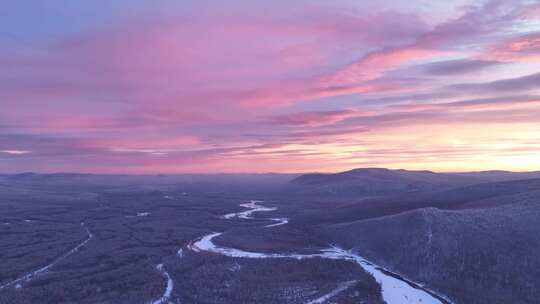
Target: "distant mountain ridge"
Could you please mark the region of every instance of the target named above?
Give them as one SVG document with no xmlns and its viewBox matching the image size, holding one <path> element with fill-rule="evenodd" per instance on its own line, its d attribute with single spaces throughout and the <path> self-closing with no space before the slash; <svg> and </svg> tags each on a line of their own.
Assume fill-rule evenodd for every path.
<svg viewBox="0 0 540 304">
<path fill-rule="evenodd" d="M 294 179 L 289 183 L 292 185 L 310 188 L 316 188 L 320 191 L 333 194 L 348 195 L 378 195 L 403 192 L 410 192 L 427 191 L 462 186 L 481 182 L 480 179 L 474 176 L 462 176 L 444 173 L 437 173 L 430 171 L 393 170 L 382 168 L 361 168 L 333 174 L 316 173 L 303 175 Z"/>
<path fill-rule="evenodd" d="M 347 171 L 336 173 L 310 173 L 302 175 L 292 180 L 291 183 L 297 184 L 312 185 L 327 183 L 339 182 L 353 178 L 354 179 L 383 179 L 387 180 L 399 178 L 411 178 L 423 176 L 430 177 L 445 175 L 426 170 L 422 171 L 413 171 L 401 169 L 394 170 L 383 168 L 358 168 Z"/>
<path fill-rule="evenodd" d="M 500 171 L 471 172 L 461 173 L 438 173 L 426 170 L 406 170 L 402 169 L 394 170 L 383 168 L 360 168 L 337 173 L 315 173 L 305 174 L 291 180 L 290 185 L 305 188 L 322 193 L 337 195 L 384 195 L 405 192 L 414 192 L 440 190 L 466 186 L 488 182 L 505 181 L 527 179 L 540 178 L 540 172 L 528 172 L 520 173 L 516 172 Z"/>
</svg>

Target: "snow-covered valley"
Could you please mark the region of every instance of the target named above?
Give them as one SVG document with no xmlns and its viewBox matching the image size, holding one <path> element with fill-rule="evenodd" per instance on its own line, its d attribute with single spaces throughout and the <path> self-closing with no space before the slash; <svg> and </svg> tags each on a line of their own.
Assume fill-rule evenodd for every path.
<svg viewBox="0 0 540 304">
<path fill-rule="evenodd" d="M 216 253 L 234 258 L 277 259 L 302 259 L 311 258 L 340 259 L 354 262 L 374 277 L 381 286 L 383 299 L 389 304 L 415 304 L 419 303 L 428 304 L 446 304 L 451 303 L 443 297 L 424 289 L 419 285 L 411 282 L 366 260 L 359 255 L 349 251 L 336 247 L 330 247 L 319 252 L 310 254 L 291 254 L 251 252 L 238 249 L 219 246 L 215 244 L 213 240 L 223 234 L 219 232 L 215 232 L 204 236 L 190 243 L 187 247 L 196 252 L 206 251 Z M 255 212 L 275 211 L 277 208 L 270 208 L 259 205 L 260 201 L 252 201 L 249 203 L 240 206 L 251 209 L 243 212 L 227 214 L 223 217 L 229 219 L 237 217 L 245 219 L 252 219 L 251 214 Z M 312 303 L 322 303 L 321 301 Z M 328 296 L 325 300 L 332 297 Z"/>
</svg>

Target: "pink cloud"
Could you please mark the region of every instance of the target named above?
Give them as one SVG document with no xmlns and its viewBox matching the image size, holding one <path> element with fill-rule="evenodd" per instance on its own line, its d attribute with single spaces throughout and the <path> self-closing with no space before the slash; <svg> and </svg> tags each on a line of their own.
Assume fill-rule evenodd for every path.
<svg viewBox="0 0 540 304">
<path fill-rule="evenodd" d="M 321 98 L 366 93 L 374 93 L 395 92 L 404 89 L 397 84 L 391 83 L 373 83 L 347 84 L 341 85 L 338 83 L 333 83 L 327 82 L 321 79 L 297 82 L 293 81 L 279 84 L 274 84 L 276 87 L 265 87 L 246 94 L 239 100 L 242 105 L 253 107 L 261 107 L 265 108 L 282 107 L 303 101 Z"/>
<path fill-rule="evenodd" d="M 500 43 L 485 55 L 487 58 L 491 58 L 495 60 L 510 62 L 517 62 L 540 61 L 540 33 L 534 33 L 517 37 L 516 37 Z"/>
<path fill-rule="evenodd" d="M 373 51 L 361 59 L 357 62 L 347 66 L 330 77 L 321 80 L 324 84 L 331 85 L 350 83 L 358 83 L 376 79 L 380 77 L 387 71 L 403 64 L 422 59 L 434 58 L 444 53 L 434 49 L 428 49 L 411 46 L 412 47 L 403 47 Z"/>
<path fill-rule="evenodd" d="M 179 104 L 192 108 L 189 104 L 194 104 L 208 114 L 216 104 L 238 109 L 245 105 L 281 105 L 307 99 L 338 95 L 382 91 L 380 85 L 330 86 L 317 82 L 318 78 L 332 70 L 356 49 L 366 49 L 366 44 L 385 45 L 408 41 L 426 30 L 426 26 L 418 16 L 390 11 L 373 15 L 359 16 L 334 12 L 321 8 L 314 8 L 302 18 L 286 18 L 277 21 L 269 17 L 242 16 L 205 18 L 133 19 L 123 24 L 63 40 L 32 57 L 6 59 L 15 70 L 29 69 L 24 85 L 17 85 L 10 89 L 12 97 L 17 98 L 26 95 L 25 99 L 58 99 L 84 96 L 96 99 L 106 98 L 112 101 L 169 108 Z M 55 80 L 43 82 L 43 78 Z"/>
<path fill-rule="evenodd" d="M 12 155 L 22 155 L 31 153 L 31 151 L 23 150 L 0 150 L 1 153 L 4 153 Z"/>
<path fill-rule="evenodd" d="M 0 97 L 4 111 L 0 111 L 0 157 L 17 160 L 1 168 L 25 168 L 24 158 L 32 159 L 36 168 L 117 172 L 198 171 L 276 171 L 311 169 L 314 161 L 325 168 L 347 166 L 354 157 L 344 145 L 377 149 L 401 136 L 407 143 L 394 148 L 404 157 L 415 158 L 406 151 L 411 142 L 425 139 L 431 126 L 446 125 L 444 132 L 452 132 L 460 122 L 466 127 L 476 123 L 535 123 L 538 100 L 526 95 L 537 92 L 540 75 L 515 67 L 538 59 L 539 45 L 537 32 L 501 41 L 503 35 L 537 18 L 537 9 L 526 2 L 498 0 L 464 8 L 449 20 L 428 26 L 419 15 L 400 13 L 393 6 L 370 14 L 327 4 L 323 7 L 296 8 L 294 12 L 268 4 L 272 12 L 243 8 L 218 8 L 187 14 L 121 19 L 84 33 L 75 32 L 41 48 L 36 47 L 15 53 L 0 52 L 0 64 L 7 72 L 0 75 Z M 508 93 L 518 96 L 507 100 L 479 99 Z M 488 67 L 497 73 L 480 76 L 477 72 Z M 467 102 L 451 102 L 456 96 L 464 96 Z M 432 73 L 421 73 L 419 67 L 431 67 Z M 294 164 L 295 168 L 281 162 L 285 158 Z M 32 151 L 29 156 L 15 151 Z M 503 67 L 514 73 L 507 76 Z M 357 138 L 372 138 L 361 143 Z M 419 100 L 432 102 L 421 105 Z M 404 101 L 410 105 L 396 105 Z"/>
<path fill-rule="evenodd" d="M 481 6 L 472 6 L 465 9 L 462 15 L 437 25 L 430 30 L 417 35 L 412 42 L 396 46 L 376 49 L 328 77 L 323 78 L 323 83 L 332 84 L 357 83 L 371 80 L 381 77 L 385 72 L 415 61 L 433 59 L 443 56 L 455 55 L 462 51 L 459 47 L 464 43 L 470 43 L 480 36 L 489 37 L 495 29 L 507 27 L 519 20 L 527 19 L 522 14 L 536 5 L 519 2 L 511 5 L 504 1 L 489 1 Z"/>
<path fill-rule="evenodd" d="M 360 116 L 365 113 L 359 111 L 353 110 L 340 110 L 342 111 L 310 112 L 304 112 L 296 113 L 285 115 L 273 116 L 268 118 L 270 122 L 285 125 L 314 126 L 322 126 L 336 123 L 350 117 Z"/>
</svg>

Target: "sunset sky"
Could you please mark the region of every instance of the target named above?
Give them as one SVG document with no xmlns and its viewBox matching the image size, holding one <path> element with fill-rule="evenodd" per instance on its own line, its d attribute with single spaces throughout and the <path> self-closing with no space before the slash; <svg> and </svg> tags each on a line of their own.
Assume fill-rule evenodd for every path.
<svg viewBox="0 0 540 304">
<path fill-rule="evenodd" d="M 214 1 L 200 0 L 37 1 L 2 1 L 0 9 L 0 173 L 24 172 L 168 173 L 179 172 L 277 172 L 336 171 L 359 167 L 382 167 L 444 171 L 499 170 L 540 170 L 540 1 L 467 1 L 397 0 L 393 1 L 317 0 Z"/>
</svg>

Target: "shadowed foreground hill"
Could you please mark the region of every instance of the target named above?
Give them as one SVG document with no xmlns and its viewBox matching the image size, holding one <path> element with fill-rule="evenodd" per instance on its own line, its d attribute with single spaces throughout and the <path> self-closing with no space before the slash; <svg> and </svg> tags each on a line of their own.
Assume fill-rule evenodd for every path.
<svg viewBox="0 0 540 304">
<path fill-rule="evenodd" d="M 513 180 L 536 179 L 540 178 L 540 171 L 522 172 L 516 172 L 496 170 L 490 171 L 471 172 L 459 173 L 455 174 L 457 175 L 469 178 L 478 178 L 488 182 L 509 181 Z"/>
<path fill-rule="evenodd" d="M 466 209 L 451 211 L 432 208 L 419 209 L 395 215 L 378 218 L 331 225 L 321 228 L 328 239 L 348 248 L 353 248 L 366 257 L 378 264 L 403 274 L 434 289 L 446 294 L 457 303 L 502 304 L 538 303 L 540 296 L 540 260 L 537 254 L 540 250 L 540 190 L 510 195 L 499 196 L 484 200 L 473 202 L 474 209 Z"/>
<path fill-rule="evenodd" d="M 403 194 L 405 193 L 376 197 L 358 197 L 355 202 L 341 203 L 334 203 L 331 208 L 323 207 L 327 211 L 322 213 L 319 209 L 307 210 L 295 219 L 299 222 L 310 223 L 315 224 L 349 222 L 357 220 L 386 216 L 420 208 L 433 207 L 441 209 L 462 209 L 483 207 L 481 201 L 499 197 L 510 196 L 521 193 L 537 191 L 540 191 L 540 179 L 531 179 L 527 180 L 517 180 L 489 183 L 484 183 L 449 189 L 434 191 Z M 492 200 L 486 205 L 495 206 L 506 204 L 509 200 Z"/>
</svg>

